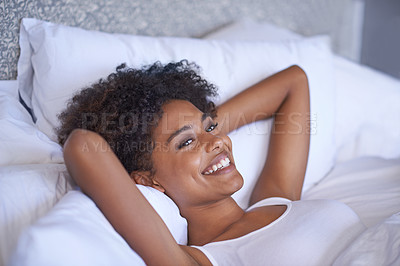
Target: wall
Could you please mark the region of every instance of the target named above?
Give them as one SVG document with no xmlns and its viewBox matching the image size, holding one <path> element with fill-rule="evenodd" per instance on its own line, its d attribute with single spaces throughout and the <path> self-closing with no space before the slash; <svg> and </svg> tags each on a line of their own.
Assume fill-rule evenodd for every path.
<svg viewBox="0 0 400 266">
<path fill-rule="evenodd" d="M 400 0 L 366 0 L 365 5 L 364 25 L 363 36 L 363 42 L 361 59 L 361 63 L 365 64 L 377 69 L 385 72 L 395 77 L 400 78 Z"/>
</svg>

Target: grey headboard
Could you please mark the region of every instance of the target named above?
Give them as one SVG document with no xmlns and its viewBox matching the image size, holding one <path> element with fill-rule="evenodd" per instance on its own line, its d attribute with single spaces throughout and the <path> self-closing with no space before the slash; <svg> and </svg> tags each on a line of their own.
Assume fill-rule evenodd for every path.
<svg viewBox="0 0 400 266">
<path fill-rule="evenodd" d="M 236 20 L 246 17 L 261 21 L 268 21 L 308 36 L 316 34 L 330 34 L 332 38 L 333 49 L 338 53 L 347 57 L 352 58 L 354 26 L 353 14 L 354 10 L 353 0 L 197 0 L 67 0 L 13 0 L 9 1 L 0 1 L 1 36 L 0 45 L 0 80 L 17 78 L 17 62 L 19 54 L 18 37 L 21 18 L 26 17 L 32 17 L 57 23 L 102 31 L 146 35 L 199 37 L 217 28 Z"/>
</svg>

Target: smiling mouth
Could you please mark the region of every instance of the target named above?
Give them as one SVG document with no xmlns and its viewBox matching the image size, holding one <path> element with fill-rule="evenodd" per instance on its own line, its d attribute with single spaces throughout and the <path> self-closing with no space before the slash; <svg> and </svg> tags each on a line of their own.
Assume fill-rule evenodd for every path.
<svg viewBox="0 0 400 266">
<path fill-rule="evenodd" d="M 215 163 L 206 168 L 203 172 L 204 175 L 209 175 L 218 172 L 223 169 L 230 166 L 231 164 L 231 163 L 230 159 L 226 156 L 224 156 L 224 157 L 220 159 Z"/>
</svg>

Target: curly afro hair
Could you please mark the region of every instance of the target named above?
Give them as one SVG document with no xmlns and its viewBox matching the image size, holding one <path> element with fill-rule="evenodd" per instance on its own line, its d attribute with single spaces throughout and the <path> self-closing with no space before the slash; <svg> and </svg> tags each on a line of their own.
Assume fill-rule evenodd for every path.
<svg viewBox="0 0 400 266">
<path fill-rule="evenodd" d="M 98 133 L 109 143 L 112 149 L 129 173 L 137 170 L 154 172 L 151 156 L 155 144 L 152 140 L 152 132 L 162 115 L 162 106 L 170 100 L 188 100 L 201 111 L 215 117 L 216 113 L 215 105 L 209 98 L 216 95 L 216 87 L 205 80 L 198 74 L 199 67 L 193 63 L 189 63 L 185 60 L 164 65 L 158 62 L 140 69 L 129 68 L 124 64 L 117 67 L 116 72 L 111 74 L 105 79 L 101 79 L 96 83 L 82 90 L 71 98 L 66 109 L 58 117 L 61 124 L 56 130 L 59 143 L 63 145 L 71 132 L 78 128 L 90 130 Z"/>
</svg>

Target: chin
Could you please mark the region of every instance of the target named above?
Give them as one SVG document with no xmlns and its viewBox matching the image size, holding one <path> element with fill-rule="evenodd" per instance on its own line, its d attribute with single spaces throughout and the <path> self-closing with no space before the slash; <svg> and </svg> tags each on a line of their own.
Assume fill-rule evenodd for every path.
<svg viewBox="0 0 400 266">
<path fill-rule="evenodd" d="M 239 172 L 233 181 L 232 179 L 232 190 L 233 190 L 232 194 L 238 191 L 242 188 L 244 184 L 244 180 L 240 173 Z"/>
</svg>

